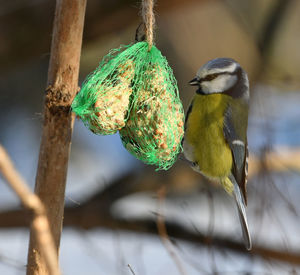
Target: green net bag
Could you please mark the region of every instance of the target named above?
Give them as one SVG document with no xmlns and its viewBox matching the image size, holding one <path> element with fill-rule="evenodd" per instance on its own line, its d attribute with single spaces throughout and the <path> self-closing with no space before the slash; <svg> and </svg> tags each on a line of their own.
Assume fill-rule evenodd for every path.
<svg viewBox="0 0 300 275">
<path fill-rule="evenodd" d="M 157 48 L 153 45 L 150 50 L 147 42 L 138 42 L 126 50 L 131 53 L 134 69 L 134 77 L 132 83 L 132 87 L 133 91 L 131 105 L 128 119 L 124 128 L 120 129 L 120 137 L 126 149 L 136 157 L 146 163 L 158 166 L 158 169 L 167 169 L 171 167 L 176 159 L 176 157 L 181 150 L 181 141 L 183 136 L 184 114 L 182 105 L 179 98 L 177 84 L 171 68 L 170 68 L 166 59 Z"/>
<path fill-rule="evenodd" d="M 114 134 L 120 129 L 125 126 L 126 121 L 130 107 L 131 96 L 133 92 L 132 81 L 134 77 L 134 60 L 129 46 L 121 46 L 120 48 L 110 51 L 103 59 L 96 70 L 90 74 L 84 82 L 80 91 L 76 96 L 72 104 L 71 108 L 90 130 L 97 134 L 104 135 Z"/>
<path fill-rule="evenodd" d="M 119 129 L 121 139 L 125 148 L 137 158 L 148 164 L 154 164 L 160 169 L 167 169 L 171 167 L 181 149 L 181 140 L 183 136 L 184 114 L 181 102 L 179 98 L 177 84 L 172 71 L 168 64 L 166 59 L 157 48 L 153 45 L 150 50 L 147 42 L 139 42 L 132 45 L 122 46 L 109 52 L 103 59 L 96 70 L 88 76 L 84 82 L 81 90 L 76 96 L 72 104 L 72 109 L 91 131 L 97 134 L 106 135 L 116 133 Z"/>
</svg>

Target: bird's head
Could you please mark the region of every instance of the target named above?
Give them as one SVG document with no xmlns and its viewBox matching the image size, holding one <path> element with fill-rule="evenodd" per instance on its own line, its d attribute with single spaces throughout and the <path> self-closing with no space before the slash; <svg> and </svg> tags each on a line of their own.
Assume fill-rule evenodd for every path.
<svg viewBox="0 0 300 275">
<path fill-rule="evenodd" d="M 233 97 L 243 98 L 248 100 L 249 96 L 249 84 L 247 75 L 240 65 L 234 60 L 230 58 L 218 58 L 209 61 L 201 67 L 198 71 L 196 77 L 188 83 L 193 86 L 198 86 L 197 93 L 199 94 L 206 95 L 218 93 L 222 93 L 227 94 Z"/>
</svg>

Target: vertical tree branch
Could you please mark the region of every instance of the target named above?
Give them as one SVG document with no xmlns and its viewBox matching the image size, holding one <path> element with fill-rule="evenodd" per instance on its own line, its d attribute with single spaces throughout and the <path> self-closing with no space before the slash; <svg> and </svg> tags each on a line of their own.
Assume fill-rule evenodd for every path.
<svg viewBox="0 0 300 275">
<path fill-rule="evenodd" d="M 45 100 L 43 130 L 36 181 L 35 191 L 45 206 L 57 251 L 59 250 L 59 246 L 62 227 L 66 178 L 72 131 L 74 120 L 74 116 L 71 112 L 70 107 L 73 99 L 78 89 L 78 79 L 79 67 L 86 0 L 57 0 L 54 22 L 48 78 Z M 28 257 L 27 275 L 49 274 L 37 243 L 36 237 L 33 230 L 31 229 Z"/>
</svg>

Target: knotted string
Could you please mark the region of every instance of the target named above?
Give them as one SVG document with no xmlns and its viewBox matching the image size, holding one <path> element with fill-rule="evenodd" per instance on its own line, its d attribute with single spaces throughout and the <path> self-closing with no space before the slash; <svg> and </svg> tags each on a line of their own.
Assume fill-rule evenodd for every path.
<svg viewBox="0 0 300 275">
<path fill-rule="evenodd" d="M 155 18 L 153 10 L 154 2 L 154 0 L 143 0 L 142 3 L 142 17 L 145 25 L 145 29 L 146 39 L 148 43 L 149 47 L 149 51 L 151 50 L 153 43 L 153 31 L 155 22 Z"/>
</svg>

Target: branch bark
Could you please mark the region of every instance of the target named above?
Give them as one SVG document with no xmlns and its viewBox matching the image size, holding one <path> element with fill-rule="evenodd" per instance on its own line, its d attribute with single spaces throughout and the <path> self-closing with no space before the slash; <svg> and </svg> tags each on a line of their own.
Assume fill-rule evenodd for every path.
<svg viewBox="0 0 300 275">
<path fill-rule="evenodd" d="M 72 131 L 74 120 L 74 116 L 71 112 L 70 107 L 73 99 L 78 89 L 78 81 L 79 65 L 81 49 L 86 0 L 57 0 L 54 22 L 52 43 L 48 75 L 48 85 L 45 98 L 43 130 L 36 181 L 35 192 L 43 202 L 47 213 L 57 252 L 58 252 L 62 227 L 66 178 Z M 37 243 L 37 240 L 31 225 L 31 230 L 29 247 L 27 273 L 28 275 L 49 274 Z"/>
</svg>

